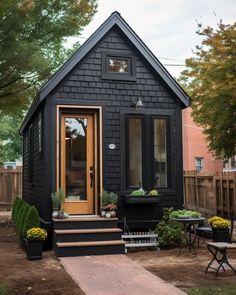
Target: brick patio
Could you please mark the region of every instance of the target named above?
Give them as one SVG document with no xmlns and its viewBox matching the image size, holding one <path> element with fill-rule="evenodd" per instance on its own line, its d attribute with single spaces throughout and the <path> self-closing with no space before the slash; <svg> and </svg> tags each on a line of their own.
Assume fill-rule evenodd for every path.
<svg viewBox="0 0 236 295">
<path fill-rule="evenodd" d="M 124 255 L 108 255 L 104 256 L 92 256 L 72 257 L 60 258 L 61 263 L 67 272 L 87 295 L 158 295 L 184 295 L 184 292 L 147 271 L 141 266 Z"/>
</svg>

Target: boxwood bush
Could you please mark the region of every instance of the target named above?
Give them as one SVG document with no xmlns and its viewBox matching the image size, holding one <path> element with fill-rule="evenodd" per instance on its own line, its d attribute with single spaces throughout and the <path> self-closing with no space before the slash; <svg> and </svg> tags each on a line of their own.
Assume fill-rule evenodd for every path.
<svg viewBox="0 0 236 295">
<path fill-rule="evenodd" d="M 35 206 L 31 206 L 26 215 L 22 229 L 21 234 L 22 232 L 22 237 L 25 237 L 27 232 L 30 228 L 39 227 L 40 227 L 40 223 L 39 214 L 37 208 Z"/>
</svg>

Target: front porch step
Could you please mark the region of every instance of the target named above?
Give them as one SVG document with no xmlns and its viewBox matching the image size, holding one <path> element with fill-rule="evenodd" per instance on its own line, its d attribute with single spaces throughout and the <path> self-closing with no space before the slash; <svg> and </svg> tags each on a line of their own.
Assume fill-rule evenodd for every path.
<svg viewBox="0 0 236 295">
<path fill-rule="evenodd" d="M 122 230 L 118 228 L 101 228 L 99 229 L 85 229 L 59 230 L 55 230 L 54 233 L 54 240 L 57 242 L 75 242 L 92 241 L 96 241 L 117 240 L 121 240 L 121 238 Z"/>
<path fill-rule="evenodd" d="M 74 217 L 66 219 L 53 219 L 54 231 L 54 242 L 53 242 L 55 254 L 59 257 L 93 255 L 118 254 L 125 254 L 125 242 L 121 239 L 122 230 L 117 227 L 118 219 L 116 218 L 104 218 L 97 216 L 86 217 Z"/>
<path fill-rule="evenodd" d="M 57 219 L 53 219 L 54 226 L 54 230 L 71 229 L 89 229 L 94 228 L 92 229 L 105 228 L 116 228 L 117 226 L 118 218 L 112 218 L 92 217 L 79 217 L 77 218 Z"/>
<path fill-rule="evenodd" d="M 95 255 L 116 254 L 124 254 L 125 252 L 125 242 L 121 240 L 112 240 L 114 241 L 108 240 L 110 241 L 100 241 L 78 242 L 70 242 L 56 243 L 54 251 L 58 257 L 78 256 L 91 255 Z"/>
</svg>

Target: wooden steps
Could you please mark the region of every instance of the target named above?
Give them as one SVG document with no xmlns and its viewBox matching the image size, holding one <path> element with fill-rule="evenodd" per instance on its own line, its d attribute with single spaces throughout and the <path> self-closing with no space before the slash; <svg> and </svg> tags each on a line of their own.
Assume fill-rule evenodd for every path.
<svg viewBox="0 0 236 295">
<path fill-rule="evenodd" d="M 121 238 L 122 230 L 117 227 L 118 218 L 104 218 L 95 216 L 97 217 L 74 217 L 66 219 L 53 219 L 54 229 L 54 251 L 58 257 L 74 256 L 93 255 L 116 254 L 125 254 L 125 242 Z"/>
<path fill-rule="evenodd" d="M 125 245 L 125 242 L 121 240 L 117 240 L 113 241 L 100 241 L 80 242 L 73 242 L 61 243 L 57 243 L 57 246 L 62 248 L 65 247 L 77 247 L 92 246 L 96 246 L 113 245 Z"/>
</svg>

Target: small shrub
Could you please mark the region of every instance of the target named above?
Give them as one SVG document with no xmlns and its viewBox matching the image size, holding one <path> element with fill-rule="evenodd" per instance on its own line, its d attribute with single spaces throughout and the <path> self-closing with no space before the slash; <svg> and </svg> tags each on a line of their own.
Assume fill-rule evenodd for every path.
<svg viewBox="0 0 236 295">
<path fill-rule="evenodd" d="M 170 219 L 170 215 L 173 209 L 171 208 L 165 208 L 163 218 L 156 228 L 155 231 L 158 235 L 158 239 L 160 246 L 164 247 L 168 246 L 169 247 L 174 247 L 179 245 L 183 242 L 184 238 L 184 229 L 182 224 L 173 220 Z"/>
<path fill-rule="evenodd" d="M 16 232 L 18 236 L 20 232 L 20 224 L 22 217 L 22 215 L 25 209 L 25 206 L 26 202 L 24 201 L 22 201 L 22 203 L 16 217 L 15 226 Z"/>
<path fill-rule="evenodd" d="M 18 231 L 18 235 L 21 237 L 23 237 L 23 227 L 27 214 L 31 207 L 29 203 L 25 202 L 23 205 L 20 218 L 19 221 Z"/>
<path fill-rule="evenodd" d="M 51 194 L 52 204 L 54 210 L 62 211 L 62 203 L 64 202 L 65 198 L 65 194 L 62 188 L 58 188 L 60 189 L 58 191 Z"/>
<path fill-rule="evenodd" d="M 14 221 L 13 219 L 14 224 L 16 224 L 18 216 L 19 213 L 22 206 L 24 202 L 21 198 L 19 201 L 18 199 L 18 201 L 15 208 L 14 213 Z"/>
<path fill-rule="evenodd" d="M 108 192 L 105 190 L 103 190 L 103 192 L 101 196 L 99 197 L 102 198 L 102 205 L 104 206 L 108 206 L 106 205 L 111 204 L 116 205 L 117 204 L 118 196 L 116 193 L 112 192 Z"/>
<path fill-rule="evenodd" d="M 38 211 L 36 207 L 32 205 L 27 213 L 22 229 L 22 237 L 25 237 L 28 230 L 32 228 L 39 227 L 40 225 L 40 221 Z"/>
<path fill-rule="evenodd" d="M 14 224 L 14 217 L 16 212 L 16 208 L 19 202 L 20 202 L 20 198 L 19 197 L 15 197 L 17 198 L 15 199 L 12 207 L 12 220 Z"/>
</svg>

